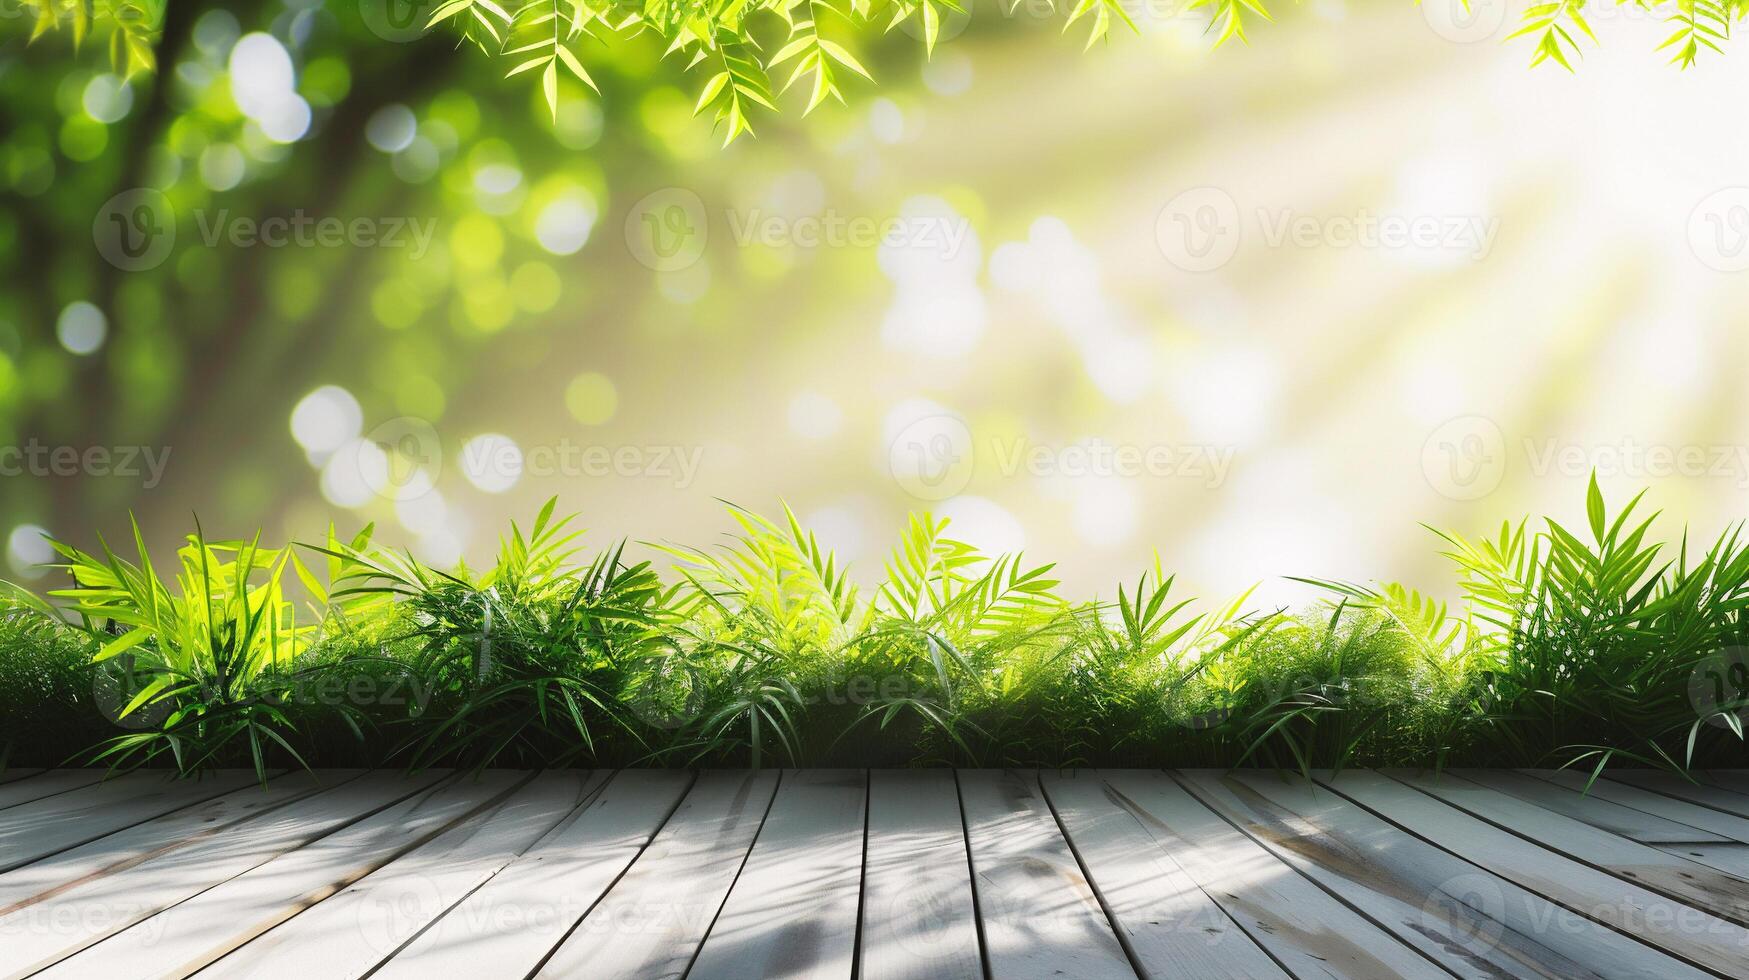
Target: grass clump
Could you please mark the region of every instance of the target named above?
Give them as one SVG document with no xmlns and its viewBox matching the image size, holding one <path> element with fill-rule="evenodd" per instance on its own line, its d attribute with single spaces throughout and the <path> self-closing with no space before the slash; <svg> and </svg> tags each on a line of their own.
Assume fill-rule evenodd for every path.
<svg viewBox="0 0 1749 980">
<path fill-rule="evenodd" d="M 4 601 L 0 642 L 12 762 L 56 765 L 70 746 L 114 766 L 171 765 L 188 772 L 216 765 L 595 766 L 652 765 L 1066 765 L 1340 767 L 1348 765 L 1742 765 L 1749 690 L 1744 611 L 1749 605 L 1749 549 L 1734 528 L 1702 553 L 1655 543 L 1637 498 L 1612 517 L 1594 480 L 1583 530 L 1523 522 L 1476 541 L 1439 532 L 1462 596 L 1452 609 L 1405 585 L 1302 579 L 1326 597 L 1301 611 L 1250 609 L 1248 595 L 1210 607 L 1182 596 L 1159 559 L 1107 601 L 1067 599 L 1045 566 L 1016 555 L 983 556 L 927 514 L 911 518 L 876 588 L 863 590 L 787 509 L 779 521 L 731 507 L 736 532 L 718 549 L 654 546 L 671 568 L 629 558 L 624 543 L 588 555 L 578 530 L 549 503 L 526 529 L 513 522 L 489 568 L 441 570 L 372 543 L 370 532 L 282 550 L 191 535 L 169 583 L 160 579 L 136 532 L 136 558 L 58 545 L 70 585 L 39 598 L 20 589 Z M 288 596 L 294 579 L 312 600 L 302 615 Z"/>
</svg>

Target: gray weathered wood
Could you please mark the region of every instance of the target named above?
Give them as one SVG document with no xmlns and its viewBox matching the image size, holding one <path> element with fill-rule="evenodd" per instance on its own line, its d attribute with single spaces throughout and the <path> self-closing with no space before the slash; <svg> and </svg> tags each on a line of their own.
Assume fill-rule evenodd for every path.
<svg viewBox="0 0 1749 980">
<path fill-rule="evenodd" d="M 585 917 L 541 969 L 539 976 L 558 978 L 590 977 L 677 980 L 685 973 L 743 865 L 771 803 L 779 779 L 776 771 L 709 771 L 701 774 L 671 818 L 623 877 Z"/>
<path fill-rule="evenodd" d="M 1726 770 L 1705 770 L 1704 775 L 1725 789 L 1741 794 L 1749 794 L 1749 770 L 1741 769 L 1730 769 Z"/>
<path fill-rule="evenodd" d="M 1637 842 L 1501 792 L 1455 777 L 1397 771 L 1385 773 L 1468 812 L 1544 846 L 1739 924 L 1749 924 L 1749 881 L 1672 853 Z"/>
<path fill-rule="evenodd" d="M 43 773 L 27 778 L 0 784 L 0 812 L 26 803 L 95 784 L 103 780 L 108 770 L 98 769 L 62 769 Z"/>
<path fill-rule="evenodd" d="M 482 977 L 500 974 L 522 977 L 534 970 L 634 861 L 676 807 L 692 780 L 690 773 L 630 769 L 613 775 L 609 782 L 530 849 L 461 902 L 373 974 L 373 980 L 421 980 L 444 973 L 458 977 Z"/>
<path fill-rule="evenodd" d="M 43 773 L 48 770 L 37 768 L 11 768 L 0 771 L 0 785 L 2 785 Z"/>
<path fill-rule="evenodd" d="M 860 770 L 801 770 L 784 772 L 773 803 L 744 866 L 687 975 L 688 980 L 743 980 L 752 976 L 769 980 L 851 980 L 854 971 L 867 801 L 867 774 Z"/>
<path fill-rule="evenodd" d="M 1433 844 L 1564 907 L 1549 923 L 1548 929 L 1576 929 L 1575 916 L 1590 918 L 1705 968 L 1730 976 L 1742 975 L 1743 951 L 1749 948 L 1749 932 L 1735 924 L 1683 904 L 1626 879 L 1601 871 L 1498 827 L 1444 801 L 1377 772 L 1346 770 L 1338 776 L 1314 769 L 1316 780 Z"/>
<path fill-rule="evenodd" d="M 1092 888 L 1082 872 L 1040 790 L 1037 775 L 1031 771 L 999 770 L 963 770 L 958 774 L 985 953 L 992 980 L 1036 980 L 1059 977 L 1097 978 L 1137 976 Z"/>
<path fill-rule="evenodd" d="M 1670 772 L 1650 770 L 1609 770 L 1604 775 L 1608 780 L 1659 793 L 1736 816 L 1749 818 L 1749 795 L 1735 792 L 1717 784 L 1705 773 L 1695 773 L 1693 782 Z"/>
<path fill-rule="evenodd" d="M 1147 976 L 1247 980 L 1287 976 L 1196 882 L 1129 809 L 1118 803 L 1115 790 L 1096 771 L 1046 771 L 1039 772 L 1042 787 L 1102 902 L 1134 960 Z"/>
<path fill-rule="evenodd" d="M 202 802 L 256 782 L 253 771 L 225 770 L 198 780 L 173 779 L 160 772 L 138 772 L 10 808 L 0 820 L 0 874 L 63 850 L 93 841 L 120 829 Z"/>
<path fill-rule="evenodd" d="M 1156 841 L 1247 934 L 1296 977 L 1347 978 L 1411 977 L 1448 979 L 1450 975 L 1329 895 L 1217 815 L 1164 772 L 1149 770 L 1100 770 L 1118 804 L 1134 815 Z"/>
<path fill-rule="evenodd" d="M 410 795 L 437 780 L 441 774 L 432 773 L 413 779 L 381 777 L 341 781 L 338 786 L 225 826 L 223 832 L 185 847 L 173 847 L 118 866 L 104 863 L 110 855 L 103 854 L 86 864 L 74 850 L 43 863 L 48 873 L 34 880 L 40 865 L 32 865 L 8 875 L 6 881 L 18 877 L 33 897 L 0 918 L 0 977 L 19 977 L 44 969 L 150 917 Z M 69 881 L 52 864 L 65 858 L 72 870 L 88 872 Z M 334 783 L 335 775 L 324 773 L 324 778 Z M 54 887 L 43 893 L 43 883 Z"/>
<path fill-rule="evenodd" d="M 45 971 L 46 977 L 134 976 L 187 977 L 285 921 L 319 903 L 506 794 L 528 778 L 525 773 L 487 772 L 477 779 L 470 776 L 448 780 L 349 827 L 274 858 L 120 932 Z"/>
<path fill-rule="evenodd" d="M 41 859 L 0 876 L 0 916 L 89 882 L 102 875 L 115 874 L 181 848 L 199 844 L 252 817 L 359 776 L 361 771 L 329 771 L 319 777 L 310 773 L 290 774 L 271 781 L 265 788 L 253 784 L 196 805 L 171 812 Z"/>
<path fill-rule="evenodd" d="M 353 980 L 366 974 L 523 852 L 579 806 L 606 775 L 575 771 L 540 774 L 505 798 L 472 815 L 340 891 L 234 951 L 203 971 L 200 976 L 270 980 Z M 485 975 L 503 975 L 497 968 Z"/>
<path fill-rule="evenodd" d="M 925 770 L 872 770 L 870 776 L 866 863 L 863 888 L 860 975 L 865 980 L 982 980 L 983 976 L 965 837 L 954 773 L 948 769 Z"/>
<path fill-rule="evenodd" d="M 1525 774 L 1557 784 L 1575 792 L 1585 792 L 1589 795 L 1683 824 L 1699 828 L 1740 843 L 1749 843 L 1749 818 L 1734 815 L 1706 806 L 1673 797 L 1659 792 L 1606 778 L 1591 781 L 1588 773 L 1569 769 L 1557 770 L 1519 770 Z"/>
<path fill-rule="evenodd" d="M 1727 843 L 1729 838 L 1698 827 L 1685 824 L 1618 803 L 1599 794 L 1584 794 L 1526 774 L 1505 770 L 1451 769 L 1447 773 L 1512 796 L 1619 836 L 1653 846 L 1690 843 Z"/>
<path fill-rule="evenodd" d="M 1242 772 L 1223 778 L 1213 773 L 1186 774 L 1183 778 L 1193 792 L 1282 859 L 1459 977 L 1492 978 L 1543 977 L 1553 980 L 1615 978 L 1645 980 L 1699 979 L 1706 974 L 1595 922 L 1573 918 L 1558 920 L 1559 911 L 1549 901 L 1417 838 L 1324 787 L 1275 773 Z M 1571 928 L 1548 928 L 1558 921 Z"/>
</svg>

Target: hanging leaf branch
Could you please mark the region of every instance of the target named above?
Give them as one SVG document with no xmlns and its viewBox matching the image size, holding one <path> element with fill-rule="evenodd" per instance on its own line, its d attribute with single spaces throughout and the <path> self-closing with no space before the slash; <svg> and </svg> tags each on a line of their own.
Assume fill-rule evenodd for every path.
<svg viewBox="0 0 1749 980">
<path fill-rule="evenodd" d="M 535 78 L 549 110 L 556 116 L 562 96 L 561 79 L 568 77 L 600 94 L 588 67 L 588 41 L 604 46 L 650 33 L 664 42 L 663 57 L 677 57 L 698 80 L 696 114 L 709 114 L 726 143 L 753 132 L 756 114 L 778 111 L 778 100 L 793 89 L 805 93 L 804 116 L 830 99 L 845 103 L 847 85 L 874 80 L 855 50 L 857 38 L 904 28 L 922 41 L 926 57 L 934 54 L 949 15 L 970 16 L 958 0 L 441 0 L 426 27 L 449 32 L 505 64 L 504 76 Z M 155 52 L 168 0 L 21 0 L 31 42 L 51 33 L 66 33 L 77 50 L 95 41 L 106 46 L 113 71 L 127 77 L 157 69 Z M 1671 62 L 1686 69 L 1707 53 L 1718 54 L 1749 10 L 1749 0 L 1615 0 L 1664 17 L 1674 30 L 1657 48 L 1672 51 Z M 1520 27 L 1508 37 L 1529 39 L 1532 67 L 1549 61 L 1571 71 L 1586 42 L 1597 43 L 1586 16 L 1589 0 L 1542 0 L 1526 8 Z M 1247 28 L 1274 21 L 1266 0 L 1186 0 L 1185 12 L 1206 19 L 1206 33 L 1216 49 L 1234 40 L 1249 44 Z M 1122 0 L 1046 0 L 1047 9 L 1063 17 L 1063 31 L 1081 31 L 1087 47 L 1108 38 L 1114 23 L 1137 29 Z M 1022 0 L 1011 0 L 1005 15 L 1012 15 Z"/>
</svg>

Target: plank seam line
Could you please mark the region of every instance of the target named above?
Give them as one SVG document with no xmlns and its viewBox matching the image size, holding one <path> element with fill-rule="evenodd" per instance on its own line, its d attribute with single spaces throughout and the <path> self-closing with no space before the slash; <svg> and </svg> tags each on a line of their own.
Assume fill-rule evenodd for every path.
<svg viewBox="0 0 1749 980">
<path fill-rule="evenodd" d="M 1583 798 L 1601 800 L 1655 818 L 1690 827 L 1695 827 L 1686 820 L 1678 820 L 1644 809 L 1642 805 L 1592 795 L 1589 790 L 1582 792 L 1549 778 L 1540 770 L 1513 769 L 1508 771 L 1540 780 L 1546 784 L 1572 792 Z M 1636 790 L 1689 806 L 1740 819 L 1746 819 L 1742 815 L 1733 814 L 1692 801 L 1659 793 L 1646 787 L 1639 787 L 1629 784 L 1615 783 L 1623 788 Z M 1749 845 L 1749 840 L 1733 838 L 1721 832 L 1707 831 L 1703 828 L 1694 828 L 1704 833 L 1712 833 L 1730 842 Z M 1674 842 L 1675 843 L 1703 843 L 1716 844 L 1716 841 Z"/>
<path fill-rule="evenodd" d="M 157 819 L 172 816 L 227 796 L 257 788 L 257 784 L 251 783 L 228 791 L 220 790 L 209 796 L 199 797 L 162 813 L 144 815 L 134 821 L 90 837 L 73 840 L 54 850 L 16 864 L 0 863 L 0 875 L 25 868 L 36 863 L 132 829 Z M 286 772 L 282 770 L 269 777 L 270 781 L 278 778 Z M 87 789 L 103 785 L 99 783 L 80 788 Z M 259 788 L 265 788 L 264 782 Z"/>
<path fill-rule="evenodd" d="M 1044 783 L 1040 772 L 1035 771 L 1033 775 L 1034 783 L 1061 836 L 1100 907 L 1115 938 L 1139 980 L 1153 980 L 1143 967 L 1140 958 L 1121 928 L 1104 895 L 1068 831 Z"/>
<path fill-rule="evenodd" d="M 1434 959 L 1422 949 L 1405 941 L 1393 930 L 1330 888 L 1309 875 L 1297 866 L 1283 858 L 1260 839 L 1247 831 L 1232 819 L 1219 807 L 1204 797 L 1175 771 L 1168 771 L 1168 776 L 1189 795 L 1213 814 L 1288 869 L 1377 929 L 1385 936 L 1426 961 L 1442 972 L 1455 978 L 1459 976 L 1453 970 Z"/>
<path fill-rule="evenodd" d="M 973 915 L 976 935 L 978 941 L 980 962 L 985 980 L 994 980 L 991 968 L 982 914 L 977 872 L 969 830 L 969 823 L 963 801 L 963 788 L 960 781 L 960 769 L 954 768 L 953 773 L 962 829 L 962 833 L 972 894 Z"/>
<path fill-rule="evenodd" d="M 203 960 L 197 959 L 178 968 L 171 976 L 178 980 L 183 980 L 214 966 L 260 938 L 292 921 L 421 847 L 502 803 L 534 778 L 531 773 L 463 813 L 400 847 L 394 849 L 379 863 L 362 873 L 348 877 L 344 876 L 300 897 L 305 898 L 317 892 L 326 892 L 313 901 L 302 903 L 290 913 L 216 956 Z"/>
<path fill-rule="evenodd" d="M 866 902 L 867 865 L 869 845 L 870 816 L 872 805 L 872 771 L 864 768 L 864 820 L 861 859 L 859 869 L 859 887 L 856 925 L 853 948 L 851 980 L 860 980 L 862 973 L 864 918 Z"/>
<path fill-rule="evenodd" d="M 1477 779 L 1458 772 L 1452 773 L 1456 778 L 1510 797 L 1558 816 L 1565 816 L 1599 830 L 1647 847 L 1664 850 L 1669 846 L 1683 846 L 1713 845 L 1731 843 L 1731 839 L 1677 819 L 1648 812 L 1633 806 L 1575 790 L 1550 780 L 1542 779 L 1513 770 L 1506 771 L 1533 780 L 1560 793 L 1570 793 L 1582 800 L 1588 800 L 1607 806 L 1616 806 L 1639 813 L 1652 820 L 1670 824 L 1693 831 L 1699 835 L 1710 835 L 1711 839 L 1703 837 L 1690 840 L 1650 842 L 1637 839 L 1581 817 L 1569 815 L 1553 809 L 1517 791 Z"/>
<path fill-rule="evenodd" d="M 66 789 L 10 804 L 0 805 L 0 811 L 3 811 L 63 795 L 93 786 L 100 785 L 111 777 L 107 774 L 93 782 L 72 786 Z M 23 779 L 14 781 L 14 784 L 28 781 L 31 777 L 26 777 Z M 66 771 L 64 770 L 46 770 L 45 772 Z"/>
<path fill-rule="evenodd" d="M 1698 912 L 1743 928 L 1749 928 L 1749 914 L 1740 919 L 1735 919 L 1721 914 L 1716 911 L 1699 907 L 1689 900 L 1673 895 L 1649 882 L 1623 876 L 1606 867 L 1567 852 L 1544 846 L 1538 841 L 1528 835 L 1456 803 L 1447 800 L 1429 791 L 1421 789 L 1388 773 L 1382 774 L 1415 791 L 1445 804 L 1472 817 L 1538 846 L 1545 850 L 1623 882 L 1631 884 Z M 1665 852 L 1660 849 L 1602 829 L 1567 816 L 1568 819 L 1631 845 L 1665 853 L 1699 869 L 1726 874 L 1731 878 L 1735 876 L 1671 852 Z M 1564 815 L 1545 810 L 1555 816 L 1560 817 Z M 1472 785 L 1480 785 L 1467 780 Z"/>
<path fill-rule="evenodd" d="M 1605 773 L 1604 777 L 1619 785 L 1636 788 L 1680 802 L 1686 803 L 1740 819 L 1749 819 L 1749 795 L 1741 794 L 1728 788 L 1711 784 L 1696 783 L 1696 787 L 1711 789 L 1734 796 L 1742 796 L 1744 810 L 1740 812 L 1727 809 L 1713 804 L 1667 792 L 1661 789 L 1618 780 Z"/>
<path fill-rule="evenodd" d="M 1483 873 L 1504 880 L 1526 892 L 1613 932 L 1626 937 L 1656 952 L 1670 957 L 1714 976 L 1727 976 L 1693 958 L 1678 951 L 1651 943 L 1634 932 L 1627 931 L 1571 905 L 1530 885 L 1497 872 L 1419 833 L 1381 809 L 1376 808 L 1344 792 L 1328 781 L 1318 779 L 1318 784 L 1410 835 L 1478 869 Z M 1435 797 L 1429 797 L 1436 802 L 1468 817 L 1467 812 Z M 1573 861 L 1558 852 L 1541 848 L 1559 859 Z"/>
<path fill-rule="evenodd" d="M 427 786 L 413 788 L 405 795 L 388 801 L 336 826 L 328 832 L 269 856 L 261 862 L 206 886 L 178 900 L 121 925 L 84 945 L 55 954 L 53 958 L 37 964 L 32 970 L 40 972 L 82 953 L 117 935 L 180 906 L 249 873 L 275 859 L 297 851 L 334 834 L 339 833 L 404 801 L 421 792 L 432 790 L 451 777 L 446 777 Z M 328 793 L 346 783 L 342 782 L 302 798 L 307 799 Z"/>
<path fill-rule="evenodd" d="M 685 968 L 680 975 L 680 980 L 686 980 L 706 944 L 743 873 L 757 844 L 784 782 L 784 770 L 777 770 L 777 779 L 759 823 L 724 896 L 699 942 L 694 948 Z M 755 777 L 759 770 L 753 770 Z"/>
<path fill-rule="evenodd" d="M 122 873 L 161 857 L 207 841 L 225 831 L 234 829 L 284 808 L 307 800 L 358 778 L 360 774 L 355 774 L 330 786 L 319 785 L 265 809 L 245 815 L 229 822 L 202 829 L 183 837 L 138 854 L 116 860 L 93 872 L 56 885 L 44 891 L 0 908 L 1 917 L 52 899 L 83 885 Z M 133 829 L 142 823 L 94 839 L 79 847 L 100 842 L 125 830 Z M 217 797 L 194 804 L 185 810 L 221 799 L 232 794 L 222 794 Z M 182 809 L 152 819 L 163 819 L 181 814 Z M 34 861 L 11 870 L 26 869 L 39 862 Z M 67 852 L 61 851 L 38 860 L 45 860 Z M 233 791 L 238 793 L 250 791 L 252 786 Z M 5 879 L 0 874 L 0 884 Z"/>
<path fill-rule="evenodd" d="M 698 775 L 697 770 L 689 770 L 687 786 L 676 795 L 673 801 L 633 856 L 619 871 L 576 920 L 531 969 L 525 976 L 523 980 L 533 980 L 571 937 L 593 911 L 634 867 L 657 837 L 668 825 L 697 783 Z"/>
<path fill-rule="evenodd" d="M 617 774 L 619 770 L 614 770 L 593 789 L 585 793 L 582 800 L 570 809 L 565 811 L 550 828 L 477 883 L 391 951 L 382 956 L 361 975 L 359 980 L 367 980 L 457 909 L 476 893 L 490 883 L 511 866 L 550 837 L 559 832 L 574 818 L 581 819 L 582 811 L 594 801 Z"/>
<path fill-rule="evenodd" d="M 1215 895 L 1210 892 L 1198 875 L 1194 874 L 1178 860 L 1158 837 L 1136 818 L 1127 806 L 1122 806 L 1124 811 L 1138 826 L 1159 851 L 1178 868 L 1183 875 L 1236 930 L 1247 938 L 1259 952 L 1278 966 L 1284 976 L 1291 978 L 1295 975 L 1282 960 L 1233 914 L 1226 907 Z M 1122 797 L 1127 804 L 1136 805 L 1122 791 L 1107 783 L 1108 787 Z M 1164 770 L 1160 771 L 1170 779 L 1170 774 Z M 1193 796 L 1194 801 L 1201 803 Z"/>
</svg>

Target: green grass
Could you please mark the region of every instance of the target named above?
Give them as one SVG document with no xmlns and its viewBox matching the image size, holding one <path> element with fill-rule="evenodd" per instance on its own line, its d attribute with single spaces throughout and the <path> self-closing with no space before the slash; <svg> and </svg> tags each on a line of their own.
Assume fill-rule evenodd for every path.
<svg viewBox="0 0 1749 980">
<path fill-rule="evenodd" d="M 54 765 L 72 759 L 196 770 L 217 765 L 590 766 L 792 765 L 1265 766 L 1298 769 L 1355 765 L 1653 765 L 1676 769 L 1749 763 L 1741 724 L 1749 709 L 1744 609 L 1749 605 L 1749 551 L 1733 528 L 1705 549 L 1657 544 L 1637 498 L 1612 515 L 1593 481 L 1584 528 L 1510 523 L 1482 540 L 1437 533 L 1464 599 L 1452 610 L 1405 586 L 1301 579 L 1327 597 L 1296 613 L 1187 599 L 1159 561 L 1100 601 L 1063 598 L 1048 566 L 979 553 L 930 516 L 913 517 L 886 565 L 884 583 L 864 592 L 787 510 L 779 521 L 731 507 L 737 533 L 716 550 L 651 545 L 665 566 L 627 558 L 623 544 L 586 552 L 579 532 L 549 504 L 530 526 L 511 525 L 490 568 L 439 570 L 372 543 L 369 532 L 281 549 L 191 535 L 165 580 L 136 533 L 128 557 L 61 546 L 60 587 L 40 597 L 17 589 L 0 615 L 1 737 L 12 765 Z"/>
</svg>

